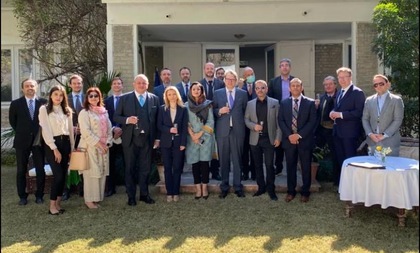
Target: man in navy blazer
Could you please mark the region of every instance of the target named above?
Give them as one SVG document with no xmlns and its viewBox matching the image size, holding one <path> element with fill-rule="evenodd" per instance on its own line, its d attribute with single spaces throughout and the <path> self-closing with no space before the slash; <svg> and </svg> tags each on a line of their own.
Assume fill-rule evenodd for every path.
<svg viewBox="0 0 420 253">
<path fill-rule="evenodd" d="M 247 93 L 243 90 L 236 87 L 235 86 L 238 80 L 236 72 L 232 70 L 228 70 L 225 74 L 225 78 L 226 88 L 216 90 L 213 102 L 213 110 L 216 121 L 216 130 L 215 132 L 221 169 L 222 179 L 220 186 L 221 191 L 220 198 L 225 198 L 230 190 L 229 179 L 229 175 L 231 167 L 231 158 L 233 165 L 233 185 L 235 193 L 238 197 L 245 197 L 243 190 L 243 186 L 241 183 L 241 173 L 243 149 L 243 142 L 245 134 L 245 126 L 244 115 L 248 100 Z"/>
<path fill-rule="evenodd" d="M 159 103 L 162 104 L 164 103 L 163 96 L 163 94 L 165 90 L 165 88 L 171 85 L 172 85 L 172 81 L 171 70 L 168 68 L 162 68 L 160 72 L 160 78 L 162 82 L 162 84 L 158 86 L 154 87 L 153 92 L 159 99 Z"/>
<path fill-rule="evenodd" d="M 282 132 L 282 145 L 286 155 L 287 175 L 287 195 L 284 201 L 289 202 L 295 199 L 297 182 L 297 165 L 299 157 L 302 175 L 301 202 L 308 202 L 309 200 L 311 181 L 311 168 L 312 152 L 314 145 L 314 133 L 317 118 L 315 104 L 314 100 L 306 97 L 302 95 L 303 87 L 302 82 L 299 78 L 295 78 L 290 81 L 290 87 L 291 97 L 281 101 L 278 116 L 279 125 Z M 294 113 L 295 107 L 297 112 L 296 121 L 294 121 Z"/>
<path fill-rule="evenodd" d="M 224 88 L 225 86 L 224 82 L 219 79 L 214 77 L 215 71 L 215 66 L 212 62 L 208 62 L 204 65 L 204 69 L 203 69 L 205 76 L 202 80 L 199 81 L 203 86 L 205 94 L 207 99 L 213 101 L 214 96 L 214 92 L 219 89 Z M 210 171 L 212 175 L 212 179 L 218 180 L 222 180 L 221 179 L 219 172 L 219 168 L 220 164 L 218 160 L 216 159 L 212 159 L 210 167 Z"/>
<path fill-rule="evenodd" d="M 133 206 L 137 205 L 136 198 L 136 182 L 138 182 L 140 189 L 140 200 L 148 204 L 152 204 L 156 202 L 149 196 L 148 182 L 151 166 L 151 148 L 159 148 L 159 134 L 157 130 L 156 123 L 159 105 L 159 98 L 155 95 L 147 92 L 149 82 L 147 77 L 143 74 L 139 74 L 135 78 L 133 83 L 134 91 L 125 94 L 121 97 L 113 117 L 114 121 L 122 126 L 122 142 L 125 164 L 125 176 L 126 192 L 128 196 L 128 205 Z"/>
<path fill-rule="evenodd" d="M 362 133 L 362 118 L 365 101 L 365 95 L 363 91 L 352 83 L 352 69 L 345 67 L 340 67 L 336 72 L 341 89 L 337 96 L 334 109 L 330 113 L 330 118 L 334 120 L 333 131 L 334 143 L 337 160 L 340 166 L 340 168 L 334 176 L 334 184 L 339 187 L 339 183 L 341 171 L 341 166 L 344 160 L 357 155 L 357 149 L 360 143 L 358 143 L 360 137 Z"/>
<path fill-rule="evenodd" d="M 191 70 L 187 67 L 182 67 L 179 72 L 179 74 L 181 78 L 181 82 L 177 83 L 176 86 L 181 96 L 182 100 L 184 103 L 187 102 L 188 98 L 188 93 L 191 85 L 190 78 L 191 74 Z"/>
<path fill-rule="evenodd" d="M 279 67 L 280 71 L 280 76 L 274 78 L 269 81 L 268 86 L 268 96 L 276 99 L 280 102 L 284 99 L 289 98 L 291 95 L 289 88 L 290 81 L 295 77 L 290 75 L 291 67 L 291 60 L 287 58 L 280 59 Z M 283 169 L 283 165 L 284 151 L 281 145 L 276 148 L 276 156 L 275 160 L 276 172 L 277 175 L 281 173 Z"/>
<path fill-rule="evenodd" d="M 111 84 L 112 95 L 106 98 L 104 102 L 105 103 L 105 107 L 108 113 L 110 120 L 112 124 L 112 130 L 114 142 L 112 146 L 109 150 L 109 175 L 107 176 L 105 197 L 109 197 L 116 193 L 116 181 L 118 173 L 117 172 L 117 161 L 120 157 L 123 161 L 122 139 L 121 141 L 122 130 L 121 125 L 117 123 L 113 120 L 114 113 L 121 97 L 123 88 L 123 80 L 119 77 L 114 77 Z"/>
<path fill-rule="evenodd" d="M 9 110 L 9 121 L 11 126 L 15 132 L 13 146 L 16 150 L 17 175 L 16 179 L 17 189 L 20 200 L 19 205 L 27 205 L 26 180 L 26 174 L 28 166 L 28 163 L 31 151 L 36 173 L 37 190 L 35 194 L 37 204 L 42 204 L 45 184 L 44 155 L 42 144 L 38 145 L 34 145 L 34 141 L 37 135 L 41 130 L 39 124 L 38 114 L 40 106 L 46 103 L 48 101 L 36 96 L 38 85 L 36 81 L 31 79 L 26 79 L 21 84 L 23 96 L 11 102 Z M 30 107 L 34 108 L 32 116 Z"/>
</svg>

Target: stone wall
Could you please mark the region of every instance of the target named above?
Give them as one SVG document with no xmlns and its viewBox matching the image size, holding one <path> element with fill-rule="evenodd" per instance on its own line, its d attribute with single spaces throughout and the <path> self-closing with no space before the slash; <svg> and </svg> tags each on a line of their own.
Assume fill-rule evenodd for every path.
<svg viewBox="0 0 420 253">
<path fill-rule="evenodd" d="M 324 90 L 323 85 L 323 81 L 325 77 L 330 75 L 336 77 L 336 70 L 342 66 L 343 58 L 343 44 L 320 44 L 315 46 L 315 94 L 320 93 L 322 94 Z"/>
<path fill-rule="evenodd" d="M 117 72 L 121 72 L 121 77 L 124 83 L 124 91 L 128 91 L 132 90 L 132 84 L 134 77 L 133 70 L 134 72 L 134 56 L 138 55 L 133 49 L 133 25 L 112 25 L 113 33 L 113 48 L 112 52 L 113 56 L 113 70 Z"/>
</svg>

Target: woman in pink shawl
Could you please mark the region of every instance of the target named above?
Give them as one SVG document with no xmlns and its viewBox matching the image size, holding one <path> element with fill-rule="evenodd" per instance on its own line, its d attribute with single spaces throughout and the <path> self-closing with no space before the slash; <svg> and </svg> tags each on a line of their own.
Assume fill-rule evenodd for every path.
<svg viewBox="0 0 420 253">
<path fill-rule="evenodd" d="M 105 109 L 101 92 L 98 87 L 92 87 L 87 90 L 85 100 L 83 104 L 83 109 L 79 114 L 78 119 L 81 135 L 81 139 L 78 147 L 87 150 L 89 163 L 89 169 L 80 172 L 83 174 L 84 194 L 85 205 L 92 210 L 99 207 L 98 203 L 104 199 L 106 177 L 109 173 L 109 148 L 112 144 L 112 126 L 108 116 L 107 110 Z"/>
</svg>

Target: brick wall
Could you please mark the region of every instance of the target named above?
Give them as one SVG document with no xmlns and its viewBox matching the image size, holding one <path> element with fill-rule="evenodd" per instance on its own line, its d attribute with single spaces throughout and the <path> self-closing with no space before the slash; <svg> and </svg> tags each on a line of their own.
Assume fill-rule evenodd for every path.
<svg viewBox="0 0 420 253">
<path fill-rule="evenodd" d="M 357 52 L 357 80 L 354 80 L 357 86 L 361 88 L 365 92 L 366 96 L 372 95 L 374 93 L 374 89 L 372 87 L 372 79 L 374 75 L 378 73 L 378 60 L 376 55 L 372 51 L 372 40 L 376 37 L 376 33 L 372 24 L 370 23 L 357 23 L 357 34 L 356 38 Z"/>
<path fill-rule="evenodd" d="M 132 84 L 134 76 L 133 72 L 134 68 L 134 55 L 137 55 L 137 52 L 134 52 L 133 47 L 133 25 L 115 25 L 112 27 L 113 31 L 113 67 L 114 71 L 121 72 L 121 77 L 124 83 L 124 92 L 131 91 L 132 89 Z"/>
<path fill-rule="evenodd" d="M 315 46 L 315 93 L 323 93 L 323 81 L 325 77 L 331 75 L 336 77 L 336 70 L 342 66 L 343 58 L 342 60 L 343 50 L 343 44 L 320 44 Z"/>
</svg>

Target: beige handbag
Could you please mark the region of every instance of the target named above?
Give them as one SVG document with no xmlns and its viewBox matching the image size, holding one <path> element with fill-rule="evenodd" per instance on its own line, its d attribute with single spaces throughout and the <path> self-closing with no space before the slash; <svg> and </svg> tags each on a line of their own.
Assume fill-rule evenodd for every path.
<svg viewBox="0 0 420 253">
<path fill-rule="evenodd" d="M 85 170 L 89 169 L 88 156 L 88 154 L 86 150 L 84 149 L 76 149 L 71 152 L 70 160 L 69 165 L 69 169 L 72 170 Z"/>
</svg>

